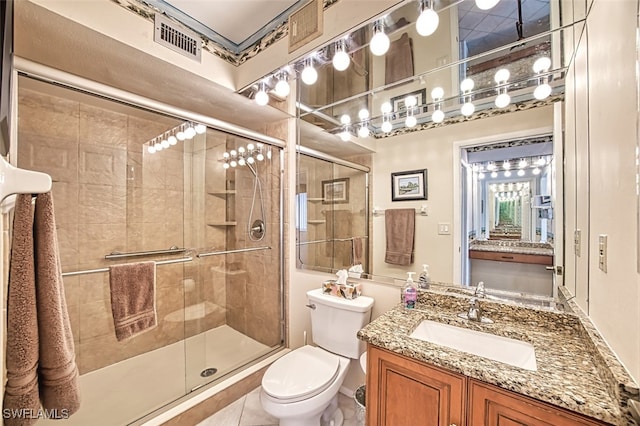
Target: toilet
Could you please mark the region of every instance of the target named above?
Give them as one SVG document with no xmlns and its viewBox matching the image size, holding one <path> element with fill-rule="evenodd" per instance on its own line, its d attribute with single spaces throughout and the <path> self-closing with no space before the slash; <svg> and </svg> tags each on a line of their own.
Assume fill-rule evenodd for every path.
<svg viewBox="0 0 640 426">
<path fill-rule="evenodd" d="M 269 414 L 279 419 L 281 426 L 321 426 L 321 418 L 330 419 L 336 410 L 338 392 L 345 378 L 351 359 L 358 359 L 365 349 L 365 343 L 357 339 L 357 332 L 370 321 L 374 299 L 364 296 L 351 300 L 323 294 L 322 289 L 307 291 L 308 305 L 311 315 L 313 341 L 317 346 L 306 345 L 292 351 L 280 358 L 269 367 L 263 376 L 260 398 L 263 409 Z"/>
</svg>

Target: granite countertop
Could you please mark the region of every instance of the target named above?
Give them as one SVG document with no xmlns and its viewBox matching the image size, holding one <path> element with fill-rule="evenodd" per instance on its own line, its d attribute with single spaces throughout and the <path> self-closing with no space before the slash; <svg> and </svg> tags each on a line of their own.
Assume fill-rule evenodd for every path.
<svg viewBox="0 0 640 426">
<path fill-rule="evenodd" d="M 473 240 L 469 246 L 469 250 L 483 251 L 488 252 L 508 253 L 536 255 L 553 256 L 554 252 L 553 247 L 547 243 L 538 243 L 518 241 L 482 240 Z"/>
<path fill-rule="evenodd" d="M 638 399 L 638 387 L 622 367 L 592 326 L 582 324 L 586 318 L 576 314 L 524 307 L 506 303 L 481 300 L 484 315 L 494 320 L 494 324 L 480 324 L 460 318 L 456 314 L 468 310 L 468 297 L 426 291 L 420 293 L 416 310 L 406 310 L 399 305 L 376 319 L 359 331 L 358 337 L 375 346 L 473 378 L 573 411 L 616 425 L 626 425 L 633 424 L 625 407 L 628 397 Z M 426 319 L 529 342 L 534 346 L 538 371 L 531 371 L 409 337 L 418 324 Z"/>
</svg>

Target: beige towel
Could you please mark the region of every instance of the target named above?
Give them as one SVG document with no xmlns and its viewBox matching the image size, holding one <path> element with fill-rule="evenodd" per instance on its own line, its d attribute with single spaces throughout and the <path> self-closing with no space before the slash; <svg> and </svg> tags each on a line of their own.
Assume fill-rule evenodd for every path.
<svg viewBox="0 0 640 426">
<path fill-rule="evenodd" d="M 6 381 L 3 404 L 3 414 L 10 410 L 8 416 L 4 415 L 4 424 L 8 426 L 34 424 L 37 419 L 31 419 L 24 413 L 31 412 L 36 413 L 40 407 L 37 376 L 38 358 L 38 327 L 37 322 L 33 235 L 31 200 L 31 195 L 19 194 L 16 200 L 15 209 L 7 302 L 6 370 Z"/>
<path fill-rule="evenodd" d="M 156 265 L 154 261 L 110 266 L 110 278 L 111 302 L 116 336 L 118 341 L 132 337 L 156 326 L 157 322 L 155 300 Z"/>
<path fill-rule="evenodd" d="M 363 252 L 363 245 L 362 238 L 358 237 L 353 237 L 352 242 L 352 265 L 355 265 L 362 264 Z"/>
<path fill-rule="evenodd" d="M 48 410 L 48 414 L 56 418 L 65 418 L 76 412 L 80 406 L 79 388 L 77 383 L 78 371 L 75 359 L 74 343 L 66 304 L 59 252 L 52 196 L 50 192 L 36 196 L 34 228 L 35 232 L 37 309 L 39 338 L 39 371 L 40 399 L 44 408 Z"/>
<path fill-rule="evenodd" d="M 391 43 L 389 50 L 385 56 L 385 84 L 387 85 L 414 75 L 413 52 L 412 45 L 412 41 L 406 32 L 402 34 L 400 38 Z"/>
<path fill-rule="evenodd" d="M 415 224 L 415 209 L 387 209 L 385 212 L 385 223 L 386 245 L 385 263 L 406 266 L 412 264 L 414 260 Z"/>
</svg>

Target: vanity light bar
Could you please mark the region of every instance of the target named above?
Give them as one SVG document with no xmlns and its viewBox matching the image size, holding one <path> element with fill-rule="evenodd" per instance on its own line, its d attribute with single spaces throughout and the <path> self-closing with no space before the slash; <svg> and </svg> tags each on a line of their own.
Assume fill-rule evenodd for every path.
<svg viewBox="0 0 640 426">
<path fill-rule="evenodd" d="M 191 122 L 184 122 L 165 132 L 151 139 L 143 144 L 143 149 L 152 154 L 171 147 L 182 141 L 192 139 L 197 134 L 201 134 L 205 133 L 207 128 L 204 124 Z"/>
</svg>

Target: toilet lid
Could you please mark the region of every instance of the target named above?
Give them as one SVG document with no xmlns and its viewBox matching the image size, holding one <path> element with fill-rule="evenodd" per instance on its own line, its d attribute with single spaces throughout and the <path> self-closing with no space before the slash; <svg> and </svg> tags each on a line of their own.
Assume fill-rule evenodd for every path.
<svg viewBox="0 0 640 426">
<path fill-rule="evenodd" d="M 304 399 L 322 391 L 332 383 L 338 373 L 339 367 L 339 357 L 314 346 L 304 346 L 289 353 L 280 358 L 268 368 L 262 380 L 262 388 L 268 395 L 281 400 Z"/>
</svg>

